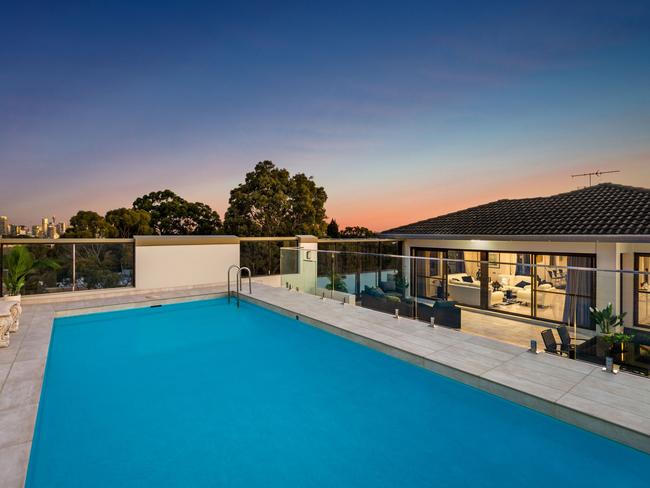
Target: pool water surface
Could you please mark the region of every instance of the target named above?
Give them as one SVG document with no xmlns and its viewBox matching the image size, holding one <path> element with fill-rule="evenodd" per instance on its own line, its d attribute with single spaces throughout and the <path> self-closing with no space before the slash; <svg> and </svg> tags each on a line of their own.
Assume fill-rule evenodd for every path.
<svg viewBox="0 0 650 488">
<path fill-rule="evenodd" d="M 459 486 L 532 487 L 558 484 L 577 487 L 647 486 L 650 469 L 650 456 L 570 425 L 244 301 L 239 309 L 222 298 L 166 306 L 55 319 L 27 477 L 28 487 L 218 486 L 237 487 L 454 487 Z"/>
</svg>

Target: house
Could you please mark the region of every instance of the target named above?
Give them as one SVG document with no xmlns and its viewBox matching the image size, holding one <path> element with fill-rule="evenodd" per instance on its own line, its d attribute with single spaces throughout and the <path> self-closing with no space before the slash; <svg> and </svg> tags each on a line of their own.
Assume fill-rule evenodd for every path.
<svg viewBox="0 0 650 488">
<path fill-rule="evenodd" d="M 596 329 L 589 316 L 589 306 L 603 307 L 611 302 L 617 312 L 627 312 L 626 325 L 639 328 L 650 327 L 650 291 L 648 271 L 650 267 L 650 189 L 605 183 L 547 197 L 501 200 L 386 230 L 380 236 L 402 240 L 402 253 L 413 257 L 409 271 L 412 285 L 410 293 L 423 300 L 447 298 L 471 307 L 551 322 L 575 324 L 582 329 Z"/>
</svg>

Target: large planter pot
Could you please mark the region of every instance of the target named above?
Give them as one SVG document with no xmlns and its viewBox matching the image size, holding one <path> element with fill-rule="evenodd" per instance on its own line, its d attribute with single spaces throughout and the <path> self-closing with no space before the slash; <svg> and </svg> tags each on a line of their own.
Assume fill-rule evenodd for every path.
<svg viewBox="0 0 650 488">
<path fill-rule="evenodd" d="M 606 341 L 603 336 L 597 336 L 596 341 L 596 355 L 600 358 L 604 358 L 611 355 L 611 343 Z"/>
<path fill-rule="evenodd" d="M 3 301 L 6 302 L 13 303 L 11 309 L 12 323 L 9 328 L 9 332 L 17 332 L 19 328 L 20 322 L 20 316 L 22 312 L 21 299 L 21 295 L 12 295 L 3 297 Z"/>
<path fill-rule="evenodd" d="M 625 357 L 627 350 L 627 343 L 616 343 L 612 345 L 611 353 L 610 353 L 613 358 L 615 363 L 619 364 L 623 364 L 625 361 Z"/>
</svg>

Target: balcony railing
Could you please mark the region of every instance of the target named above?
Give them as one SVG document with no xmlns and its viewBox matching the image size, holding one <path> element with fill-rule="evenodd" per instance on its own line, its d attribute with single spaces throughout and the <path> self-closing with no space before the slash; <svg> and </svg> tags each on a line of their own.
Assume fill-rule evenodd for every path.
<svg viewBox="0 0 650 488">
<path fill-rule="evenodd" d="M 6 281 L 8 272 L 6 264 L 7 258 L 15 246 L 25 246 L 37 263 L 47 261 L 56 263 L 56 269 L 45 266 L 35 266 L 27 278 L 22 294 L 27 295 L 99 289 L 131 287 L 135 286 L 135 252 L 133 239 L 17 239 L 1 239 L 0 244 L 0 263 L 2 267 L 0 275 L 0 296 L 7 293 Z"/>
<path fill-rule="evenodd" d="M 287 247 L 295 248 L 298 243 L 298 237 L 240 237 L 240 265 L 248 267 L 251 270 L 252 276 L 257 276 L 280 275 L 280 249 Z"/>
<path fill-rule="evenodd" d="M 281 283 L 284 287 L 336 301 L 344 305 L 360 306 L 399 317 L 412 318 L 429 324 L 460 328 L 464 331 L 526 348 L 535 347 L 539 350 L 602 364 L 609 354 L 622 368 L 647 375 L 650 371 L 650 334 L 642 330 L 626 328 L 625 333 L 634 337 L 630 343 L 612 346 L 598 335 L 589 308 L 596 306 L 596 283 L 616 289 L 616 282 L 624 274 L 640 275 L 634 271 L 606 270 L 581 266 L 561 266 L 541 264 L 409 256 L 295 248 L 281 250 Z"/>
</svg>

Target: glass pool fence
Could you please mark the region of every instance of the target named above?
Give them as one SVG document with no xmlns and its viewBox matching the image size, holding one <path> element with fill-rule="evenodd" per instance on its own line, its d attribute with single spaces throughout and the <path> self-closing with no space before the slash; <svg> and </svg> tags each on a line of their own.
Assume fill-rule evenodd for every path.
<svg viewBox="0 0 650 488">
<path fill-rule="evenodd" d="M 625 370 L 645 375 L 650 373 L 650 332 L 642 327 L 632 327 L 632 313 L 625 317 L 623 326 L 604 335 L 590 310 L 599 304 L 621 300 L 634 304 L 636 320 L 646 320 L 645 304 L 634 299 L 639 293 L 635 281 L 647 283 L 649 274 L 643 272 L 595 269 L 594 260 L 583 256 L 510 255 L 502 253 L 497 257 L 470 251 L 445 257 L 435 251 L 422 255 L 410 256 L 296 248 L 281 248 L 280 253 L 281 287 L 340 302 L 344 306 L 359 306 L 394 316 L 418 320 L 429 325 L 456 328 L 466 332 L 522 347 L 605 365 L 608 358 Z"/>
<path fill-rule="evenodd" d="M 20 251 L 22 260 L 27 259 L 29 268 L 22 294 L 29 295 L 99 289 L 131 287 L 135 285 L 134 241 L 129 239 L 4 239 L 0 244 L 1 284 L 2 295 L 7 295 L 11 291 L 12 283 L 11 263 L 18 259 Z"/>
</svg>

